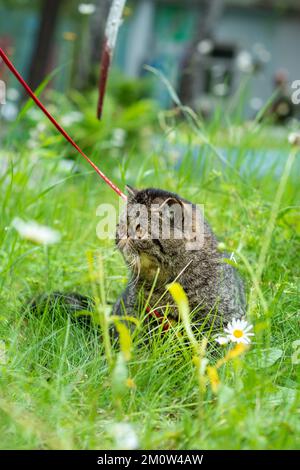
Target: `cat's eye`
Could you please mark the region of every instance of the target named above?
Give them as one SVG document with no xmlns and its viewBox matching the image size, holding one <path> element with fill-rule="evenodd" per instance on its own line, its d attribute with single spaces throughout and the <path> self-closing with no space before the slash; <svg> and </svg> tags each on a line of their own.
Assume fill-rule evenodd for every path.
<svg viewBox="0 0 300 470">
<path fill-rule="evenodd" d="M 145 233 L 143 229 L 140 225 L 139 223 L 136 228 L 136 234 L 139 239 L 141 239 L 143 237 Z"/>
</svg>

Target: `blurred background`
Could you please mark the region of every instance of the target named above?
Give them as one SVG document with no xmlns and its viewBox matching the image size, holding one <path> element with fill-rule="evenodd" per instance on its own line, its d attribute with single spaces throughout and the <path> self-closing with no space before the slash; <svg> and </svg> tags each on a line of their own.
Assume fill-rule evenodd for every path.
<svg viewBox="0 0 300 470">
<path fill-rule="evenodd" d="M 300 216 L 300 157 L 291 144 L 300 144 L 300 84 L 295 103 L 293 81 L 300 81 L 300 0 L 127 0 L 109 78 L 101 122 L 97 118 L 98 85 L 105 27 L 111 0 L 0 0 L 0 45 L 49 110 L 80 147 L 123 192 L 127 184 L 140 188 L 156 187 L 172 191 L 200 205 L 218 237 L 220 251 L 227 250 L 225 261 L 239 269 L 249 292 L 249 319 L 254 325 L 253 349 L 242 357 L 208 348 L 205 358 L 205 339 L 196 350 L 173 328 L 162 339 L 160 327 L 149 342 L 139 329 L 137 335 L 124 335 L 124 351 L 104 354 L 99 333 L 65 319 L 63 304 L 54 310 L 30 302 L 41 292 L 79 292 L 97 298 L 97 312 L 108 325 L 110 308 L 124 289 L 128 278 L 127 268 L 111 237 L 97 238 L 97 225 L 106 218 L 96 209 L 106 202 L 121 210 L 120 200 L 27 96 L 5 65 L 0 61 L 0 403 L 0 447 L 7 449 L 125 449 L 115 429 L 123 424 L 122 435 L 134 441 L 128 449 L 291 449 L 300 447 L 299 394 Z M 45 228 L 57 242 L 45 247 Z M 107 228 L 115 236 L 114 210 Z M 232 357 L 234 363 L 218 367 Z"/>
<path fill-rule="evenodd" d="M 295 59 L 297 46 L 300 42 L 300 2 L 295 0 L 128 0 L 125 7 L 124 20 L 119 32 L 117 47 L 114 55 L 112 83 L 117 80 L 123 84 L 121 100 L 137 100 L 144 96 L 154 98 L 162 108 L 169 108 L 171 104 L 170 94 L 164 84 L 145 69 L 145 63 L 163 72 L 177 92 L 182 102 L 190 106 L 208 119 L 220 103 L 228 107 L 234 98 L 243 96 L 239 111 L 243 118 L 253 118 L 276 92 L 277 101 L 270 113 L 278 123 L 283 123 L 292 118 L 298 118 L 298 111 L 291 101 L 291 83 L 300 78 L 300 62 Z M 0 0 L 0 45 L 9 54 L 16 66 L 35 90 L 54 70 L 47 87 L 63 93 L 73 90 L 83 91 L 97 87 L 100 59 L 106 21 L 111 0 L 99 0 L 84 3 L 77 0 Z M 2 118 L 13 121 L 18 111 L 18 103 L 23 96 L 15 80 L 0 61 L 0 77 L 7 85 L 6 105 L 2 107 Z"/>
</svg>

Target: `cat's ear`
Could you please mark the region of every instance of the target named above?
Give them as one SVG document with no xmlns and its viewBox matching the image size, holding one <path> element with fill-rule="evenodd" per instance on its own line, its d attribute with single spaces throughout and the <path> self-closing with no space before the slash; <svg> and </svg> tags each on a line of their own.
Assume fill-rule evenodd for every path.
<svg viewBox="0 0 300 470">
<path fill-rule="evenodd" d="M 129 197 L 132 198 L 133 198 L 137 195 L 138 191 L 138 190 L 134 188 L 129 185 L 126 185 L 125 187 Z"/>
</svg>

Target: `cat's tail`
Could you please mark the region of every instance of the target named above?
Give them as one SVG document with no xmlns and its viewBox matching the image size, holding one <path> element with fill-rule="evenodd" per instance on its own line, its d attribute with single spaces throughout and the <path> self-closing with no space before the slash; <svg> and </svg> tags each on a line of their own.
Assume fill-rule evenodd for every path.
<svg viewBox="0 0 300 470">
<path fill-rule="evenodd" d="M 39 294 L 33 297 L 26 306 L 26 311 L 38 316 L 45 315 L 53 316 L 57 317 L 58 311 L 61 316 L 69 317 L 73 320 L 85 326 L 90 326 L 92 323 L 92 315 L 88 314 L 94 310 L 94 302 L 90 297 L 79 294 L 75 292 L 66 293 L 55 291 L 56 292 Z"/>
</svg>

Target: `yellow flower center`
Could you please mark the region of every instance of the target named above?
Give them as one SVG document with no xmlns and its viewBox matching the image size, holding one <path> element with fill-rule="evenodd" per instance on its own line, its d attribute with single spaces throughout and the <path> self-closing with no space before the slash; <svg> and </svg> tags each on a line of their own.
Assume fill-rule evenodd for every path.
<svg viewBox="0 0 300 470">
<path fill-rule="evenodd" d="M 233 336 L 235 336 L 237 338 L 241 338 L 243 335 L 243 331 L 238 329 L 237 329 L 233 331 Z"/>
</svg>

